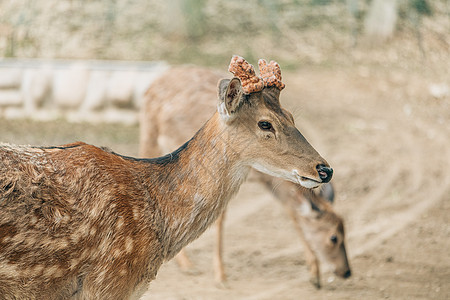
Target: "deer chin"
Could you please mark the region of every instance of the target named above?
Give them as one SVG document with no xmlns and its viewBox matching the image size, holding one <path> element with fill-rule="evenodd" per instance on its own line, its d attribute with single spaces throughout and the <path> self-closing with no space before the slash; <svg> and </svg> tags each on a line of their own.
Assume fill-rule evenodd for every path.
<svg viewBox="0 0 450 300">
<path fill-rule="evenodd" d="M 300 175 L 297 170 L 294 170 L 293 173 L 297 181 L 297 183 L 306 188 L 311 189 L 315 188 L 321 185 L 322 183 L 314 179 Z"/>
<path fill-rule="evenodd" d="M 315 188 L 321 185 L 321 183 L 312 179 L 305 177 L 299 177 L 298 179 L 298 183 L 302 186 L 306 188 L 311 189 Z"/>
<path fill-rule="evenodd" d="M 250 166 L 257 170 L 261 172 L 272 176 L 281 178 L 298 184 L 305 188 L 311 189 L 319 186 L 323 183 L 314 179 L 308 177 L 302 176 L 299 173 L 296 169 L 291 172 L 287 172 L 285 171 L 279 170 L 276 172 L 266 167 L 261 164 L 255 163 L 254 163 Z"/>
</svg>

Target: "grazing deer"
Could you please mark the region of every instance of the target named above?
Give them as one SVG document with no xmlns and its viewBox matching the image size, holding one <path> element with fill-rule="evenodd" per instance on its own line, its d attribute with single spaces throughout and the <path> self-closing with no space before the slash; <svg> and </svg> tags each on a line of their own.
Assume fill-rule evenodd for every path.
<svg viewBox="0 0 450 300">
<path fill-rule="evenodd" d="M 193 134 L 198 127 L 205 121 L 214 110 L 216 104 L 213 100 L 215 93 L 215 83 L 222 75 L 211 69 L 188 66 L 173 68 L 161 75 L 153 84 L 144 98 L 141 114 L 140 133 L 140 157 L 151 157 L 171 152 L 179 144 Z M 269 176 L 256 172 L 250 179 L 260 182 L 272 192 L 285 208 L 287 213 L 293 221 L 300 238 L 304 245 L 307 263 L 311 273 L 311 281 L 318 289 L 320 285 L 319 259 L 333 267 L 337 275 L 345 278 L 349 277 L 351 273 L 345 249 L 343 220 L 333 210 L 330 204 L 334 199 L 334 190 L 331 183 L 325 183 L 320 190 L 312 192 L 301 187 L 297 184 L 286 181 L 281 183 Z M 223 225 L 225 212 L 217 220 L 214 266 L 215 279 L 217 283 L 222 284 L 226 281 L 225 271 L 222 257 L 223 239 Z M 178 263 L 184 271 L 192 270 L 193 266 L 183 249 L 176 257 Z"/>
<path fill-rule="evenodd" d="M 251 168 L 312 188 L 331 180 L 332 170 L 328 164 L 305 139 L 294 125 L 292 114 L 280 107 L 279 96 L 282 85 L 279 65 L 272 62 L 268 65 L 275 79 L 256 76 L 253 67 L 240 57 L 234 56 L 228 69 L 236 76 L 230 80 L 221 80 L 218 87 L 219 103 L 217 111 L 190 140 L 169 155 L 151 159 L 139 159 L 120 155 L 108 150 L 79 142 L 62 146 L 48 147 L 17 146 L 6 144 L 0 145 L 0 295 L 4 299 L 138 299 L 146 290 L 149 282 L 154 279 L 161 264 L 170 259 L 207 229 L 223 211 L 231 197 L 236 194 Z"/>
<path fill-rule="evenodd" d="M 351 276 L 351 272 L 346 252 L 344 226 L 342 218 L 335 213 L 331 205 L 334 199 L 334 189 L 330 183 L 324 184 L 318 191 L 305 189 L 296 184 L 271 178 L 263 174 L 259 174 L 260 180 L 266 187 L 270 189 L 275 196 L 283 205 L 288 215 L 292 220 L 295 228 L 304 246 L 306 261 L 310 271 L 310 282 L 317 288 L 321 288 L 320 277 L 320 262 L 324 262 L 332 267 L 335 274 L 343 278 L 347 278 Z"/>
</svg>

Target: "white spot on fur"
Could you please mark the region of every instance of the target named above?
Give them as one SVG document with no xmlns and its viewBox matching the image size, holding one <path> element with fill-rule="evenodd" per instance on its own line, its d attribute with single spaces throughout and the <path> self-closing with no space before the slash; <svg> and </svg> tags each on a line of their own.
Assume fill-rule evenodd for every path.
<svg viewBox="0 0 450 300">
<path fill-rule="evenodd" d="M 86 223 L 82 223 L 84 224 L 81 224 L 79 228 L 79 232 L 81 236 L 85 237 L 89 235 L 90 231 L 89 225 Z"/>
<path fill-rule="evenodd" d="M 106 271 L 104 270 L 102 270 L 98 275 L 96 279 L 96 280 L 98 283 L 102 283 L 104 280 L 106 275 Z"/>
<path fill-rule="evenodd" d="M 43 276 L 46 277 L 60 277 L 62 276 L 62 272 L 58 266 L 56 265 L 52 265 L 54 266 L 48 266 L 44 268 L 43 272 Z"/>
<path fill-rule="evenodd" d="M 81 237 L 79 233 L 78 232 L 74 232 L 76 233 L 73 233 L 70 237 L 73 243 L 76 244 L 77 244 Z"/>
<path fill-rule="evenodd" d="M 89 231 L 89 235 L 92 236 L 94 236 L 96 234 L 97 230 L 95 226 L 92 226 Z"/>
<path fill-rule="evenodd" d="M 10 240 L 15 243 L 17 242 L 21 242 L 25 240 L 26 240 L 25 235 L 23 233 L 19 233 L 15 235 L 11 237 L 12 238 L 7 237 L 3 239 L 3 243 L 5 243 L 5 242 Z"/>
<path fill-rule="evenodd" d="M 140 215 L 138 210 L 135 208 L 133 208 L 133 218 L 135 221 L 139 220 L 139 215 Z"/>
<path fill-rule="evenodd" d="M 122 256 L 123 252 L 119 249 L 115 249 L 112 255 L 114 256 L 112 257 L 118 258 Z"/>
<path fill-rule="evenodd" d="M 126 253 L 131 253 L 134 247 L 134 242 L 132 238 L 131 237 L 127 237 L 125 241 L 125 249 Z"/>
<path fill-rule="evenodd" d="M 73 270 L 77 268 L 81 260 L 80 258 L 75 258 L 71 260 L 70 263 L 70 270 Z"/>
<path fill-rule="evenodd" d="M 62 249 L 67 248 L 69 244 L 67 240 L 67 239 L 64 238 L 57 241 L 59 242 L 57 243 L 58 247 Z"/>
<path fill-rule="evenodd" d="M 10 277 L 17 276 L 17 275 L 20 270 L 19 270 L 17 265 L 15 264 L 4 263 L 0 263 L 0 274 L 3 274 L 5 278 L 6 277 Z M 2 275 L 1 277 L 3 277 Z"/>
<path fill-rule="evenodd" d="M 32 270 L 35 275 L 38 275 L 42 273 L 45 267 L 44 265 L 36 265 L 32 268 L 34 269 Z"/>
<path fill-rule="evenodd" d="M 117 229 L 121 229 L 123 227 L 124 223 L 124 221 L 122 217 L 121 216 L 117 222 L 117 226 L 116 224 Z"/>
<path fill-rule="evenodd" d="M 30 219 L 30 225 L 35 225 L 38 221 L 37 217 L 33 215 Z"/>
</svg>

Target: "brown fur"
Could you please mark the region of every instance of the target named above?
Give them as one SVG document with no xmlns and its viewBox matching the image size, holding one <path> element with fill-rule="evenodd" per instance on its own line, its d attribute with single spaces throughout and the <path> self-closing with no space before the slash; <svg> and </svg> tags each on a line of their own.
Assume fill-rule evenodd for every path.
<svg viewBox="0 0 450 300">
<path fill-rule="evenodd" d="M 159 78 L 148 92 L 144 99 L 144 106 L 141 113 L 140 146 L 140 153 L 142 157 L 158 155 L 172 151 L 176 145 L 191 135 L 194 131 L 215 109 L 216 103 L 211 100 L 215 92 L 214 84 L 221 76 L 215 71 L 197 67 L 177 67 L 166 72 Z M 276 196 L 286 209 L 287 214 L 291 217 L 304 245 L 306 257 L 311 273 L 311 281 L 318 287 L 320 286 L 319 257 L 325 262 L 331 264 L 338 275 L 343 276 L 349 269 L 345 248 L 342 218 L 337 215 L 322 194 L 306 190 L 293 183 L 276 181 L 272 177 L 259 173 L 251 178 L 262 183 Z M 217 222 L 217 234 L 214 260 L 215 278 L 218 283 L 224 282 L 226 278 L 222 255 L 223 242 L 222 238 L 224 215 L 222 213 Z M 192 268 L 192 264 L 183 250 L 176 258 L 183 270 L 188 270 Z M 312 203 L 316 209 L 320 208 L 321 214 L 316 212 L 306 215 L 298 212 L 298 208 L 305 203 Z M 342 237 L 338 245 L 329 246 L 329 239 L 334 233 Z M 341 246 L 344 250 L 336 254 L 334 249 Z M 204 83 L 201 89 L 196 88 L 200 83 Z M 315 232 L 315 236 L 311 236 L 308 232 Z"/>
<path fill-rule="evenodd" d="M 119 155 L 105 149 L 82 143 L 77 143 L 55 147 L 40 147 L 0 145 L 0 298 L 5 299 L 138 299 L 155 276 L 162 263 L 171 258 L 181 249 L 200 235 L 221 214 L 229 200 L 237 191 L 253 165 L 290 180 L 299 180 L 298 173 L 312 183 L 321 182 L 314 165 L 328 165 L 301 136 L 289 118 L 280 112 L 277 95 L 268 90 L 243 97 L 239 79 L 221 81 L 219 109 L 194 136 L 190 141 L 166 156 L 154 159 L 138 159 Z M 270 119 L 279 131 L 268 136 L 257 127 L 257 123 L 263 116 Z M 280 153 L 289 158 L 286 164 Z M 234 113 L 229 112 L 231 107 L 237 108 Z M 284 132 L 291 135 L 288 141 Z"/>
<path fill-rule="evenodd" d="M 0 235 L 0 294 L 3 299 L 67 299 L 73 295 L 80 299 L 108 297 L 122 299 L 129 297 L 131 290 L 127 286 L 136 287 L 143 277 L 154 278 L 158 266 L 162 263 L 161 244 L 157 242 L 160 234 L 161 220 L 155 212 L 149 193 L 143 186 L 142 178 L 148 174 L 143 165 L 85 143 L 77 143 L 50 149 L 5 145 L 0 148 L 0 192 L 0 228 L 8 228 L 7 235 Z M 141 188 L 129 188 L 136 185 Z"/>
</svg>

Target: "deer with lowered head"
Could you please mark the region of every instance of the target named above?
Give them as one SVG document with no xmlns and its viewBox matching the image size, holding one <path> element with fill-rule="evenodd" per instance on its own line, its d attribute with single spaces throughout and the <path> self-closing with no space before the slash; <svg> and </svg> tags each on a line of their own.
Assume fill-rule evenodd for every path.
<svg viewBox="0 0 450 300">
<path fill-rule="evenodd" d="M 206 230 L 224 210 L 229 200 L 235 195 L 251 168 L 297 183 L 307 188 L 317 187 L 331 179 L 332 169 L 305 139 L 294 125 L 292 115 L 280 106 L 279 99 L 281 83 L 278 79 L 280 72 L 278 64 L 273 64 L 274 82 L 257 76 L 252 66 L 241 57 L 235 56 L 231 61 L 229 69 L 236 77 L 221 80 L 218 85 L 218 109 L 190 140 L 171 153 L 160 158 L 140 159 L 119 155 L 109 150 L 79 142 L 62 146 L 44 147 L 19 146 L 6 144 L 0 145 L 0 294 L 3 299 L 137 299 L 144 293 L 163 262 L 169 260 Z"/>
<path fill-rule="evenodd" d="M 140 146 L 139 151 L 141 157 L 151 157 L 171 152 L 180 144 L 195 132 L 196 128 L 200 127 L 215 109 L 217 103 L 213 100 L 216 92 L 216 82 L 223 76 L 214 70 L 192 66 L 183 66 L 172 68 L 165 72 L 152 84 L 144 97 L 140 123 Z M 320 262 L 330 266 L 339 277 L 348 278 L 351 274 L 345 247 L 345 238 L 343 222 L 342 218 L 335 213 L 331 205 L 334 199 L 334 189 L 331 183 L 324 183 L 321 188 L 313 190 L 302 188 L 299 184 L 277 179 L 259 172 L 250 175 L 250 180 L 258 182 L 268 189 L 283 206 L 287 214 L 291 219 L 303 245 L 307 263 L 310 271 L 310 281 L 315 287 L 320 288 Z M 216 223 L 216 235 L 214 255 L 214 272 L 216 284 L 223 285 L 226 281 L 226 274 L 223 259 L 223 227 L 225 216 L 225 211 L 219 217 Z M 183 271 L 191 272 L 195 268 L 183 249 L 176 257 L 178 263 Z M 263 78 L 268 65 L 262 63 L 260 73 Z M 197 87 L 202 84 L 201 90 Z"/>
</svg>

